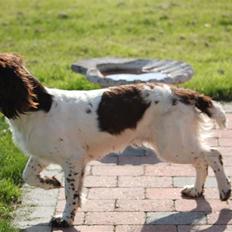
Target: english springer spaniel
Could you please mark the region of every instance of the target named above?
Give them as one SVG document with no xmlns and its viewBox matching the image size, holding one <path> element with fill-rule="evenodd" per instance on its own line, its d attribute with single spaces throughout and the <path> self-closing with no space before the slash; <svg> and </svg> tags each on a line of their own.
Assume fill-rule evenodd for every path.
<svg viewBox="0 0 232 232">
<path fill-rule="evenodd" d="M 186 186 L 182 191 L 183 195 L 194 198 L 202 195 L 209 165 L 214 171 L 217 181 L 220 198 L 224 202 L 231 196 L 231 185 L 224 172 L 222 157 L 218 150 L 210 148 L 206 143 L 204 137 L 208 123 L 205 118 L 213 119 L 220 127 L 224 127 L 226 123 L 225 115 L 220 105 L 209 98 L 194 91 L 163 84 L 135 84 L 88 91 L 69 91 L 44 87 L 25 67 L 21 59 L 18 55 L 4 53 L 0 55 L 0 110 L 7 119 L 16 145 L 30 158 L 23 173 L 23 178 L 28 184 L 45 189 L 61 188 L 61 183 L 54 177 L 41 177 L 41 172 L 48 164 L 53 163 L 61 165 L 64 171 L 65 183 L 66 204 L 62 217 L 56 217 L 52 219 L 52 224 L 59 227 L 72 225 L 76 210 L 80 205 L 80 193 L 82 186 L 84 169 L 87 162 L 91 160 L 100 159 L 107 153 L 121 151 L 130 144 L 140 145 L 145 144 L 154 149 L 160 158 L 167 161 L 182 164 L 192 164 L 196 170 L 196 180 L 194 186 Z"/>
</svg>

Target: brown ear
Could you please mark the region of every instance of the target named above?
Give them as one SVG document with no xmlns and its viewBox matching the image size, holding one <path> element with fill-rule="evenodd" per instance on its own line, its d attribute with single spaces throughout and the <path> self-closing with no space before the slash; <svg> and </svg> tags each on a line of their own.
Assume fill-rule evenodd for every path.
<svg viewBox="0 0 232 232">
<path fill-rule="evenodd" d="M 32 109 L 36 109 L 37 105 L 36 98 L 33 92 L 33 87 L 30 81 L 30 73 L 23 67 L 23 63 L 21 57 L 17 55 L 9 54 L 0 54 L 0 107 L 1 111 L 6 117 L 11 118 L 16 118 L 20 114 L 22 114 Z"/>
</svg>

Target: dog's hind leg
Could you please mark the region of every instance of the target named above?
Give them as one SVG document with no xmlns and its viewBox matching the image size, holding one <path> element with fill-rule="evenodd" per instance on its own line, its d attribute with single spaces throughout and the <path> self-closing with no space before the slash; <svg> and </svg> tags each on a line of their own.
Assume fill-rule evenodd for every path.
<svg viewBox="0 0 232 232">
<path fill-rule="evenodd" d="M 211 150 L 207 152 L 205 157 L 206 157 L 207 160 L 209 165 L 213 170 L 215 174 L 218 186 L 220 197 L 221 200 L 224 201 L 228 200 L 230 198 L 231 194 L 231 185 L 229 180 L 226 176 L 224 170 L 222 158 L 222 156 L 218 150 L 212 149 Z"/>
<path fill-rule="evenodd" d="M 202 160 L 197 160 L 194 164 L 194 165 L 196 172 L 196 177 L 195 184 L 193 185 L 185 186 L 181 193 L 182 193 L 182 195 L 186 197 L 195 198 L 199 197 L 203 195 L 205 181 L 208 174 L 208 165 L 206 161 Z"/>
<path fill-rule="evenodd" d="M 51 222 L 53 226 L 58 227 L 67 227 L 73 224 L 77 208 L 80 206 L 80 201 L 82 185 L 84 173 L 84 169 L 85 167 L 84 162 L 78 161 L 79 162 L 73 161 L 69 161 L 71 162 L 66 162 L 63 168 L 64 168 L 65 182 L 65 192 L 66 202 L 62 217 L 54 217 Z"/>
<path fill-rule="evenodd" d="M 48 177 L 42 177 L 40 174 L 48 165 L 49 164 L 36 158 L 31 156 L 29 159 L 23 172 L 23 180 L 28 184 L 33 186 L 38 187 L 45 189 L 50 189 L 59 188 L 63 186 L 61 184 L 54 176 L 50 178 Z"/>
</svg>

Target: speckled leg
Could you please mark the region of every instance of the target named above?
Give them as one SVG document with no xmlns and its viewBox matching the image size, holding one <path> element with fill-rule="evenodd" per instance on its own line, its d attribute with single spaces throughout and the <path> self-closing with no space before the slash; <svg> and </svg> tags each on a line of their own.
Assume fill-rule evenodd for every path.
<svg viewBox="0 0 232 232">
<path fill-rule="evenodd" d="M 51 222 L 53 226 L 58 227 L 66 227 L 72 225 L 74 220 L 77 208 L 80 206 L 80 199 L 82 186 L 84 171 L 84 167 L 83 163 L 79 162 L 78 163 L 72 162 L 69 163 L 67 162 L 64 168 L 65 178 L 65 192 L 66 202 L 62 217 L 54 217 Z"/>
<path fill-rule="evenodd" d="M 30 157 L 23 172 L 23 178 L 26 183 L 33 186 L 38 187 L 45 189 L 50 189 L 59 188 L 63 186 L 61 184 L 54 176 L 50 178 L 48 177 L 42 177 L 40 174 L 44 168 L 48 167 L 48 163 L 44 162 L 33 157 Z"/>
<path fill-rule="evenodd" d="M 182 195 L 188 197 L 192 198 L 196 198 L 202 196 L 203 194 L 205 181 L 208 174 L 208 165 L 205 160 L 200 160 L 195 163 L 194 166 L 196 170 L 196 177 L 195 184 L 193 185 L 185 186 L 183 190 L 182 191 Z"/>
<path fill-rule="evenodd" d="M 210 165 L 214 172 L 216 177 L 219 191 L 220 197 L 221 200 L 224 201 L 228 200 L 230 198 L 231 194 L 231 185 L 229 180 L 226 176 L 224 170 L 222 158 L 222 156 L 219 151 L 215 150 L 216 149 L 211 149 L 210 152 L 208 152 L 206 157 L 209 165 Z"/>
</svg>

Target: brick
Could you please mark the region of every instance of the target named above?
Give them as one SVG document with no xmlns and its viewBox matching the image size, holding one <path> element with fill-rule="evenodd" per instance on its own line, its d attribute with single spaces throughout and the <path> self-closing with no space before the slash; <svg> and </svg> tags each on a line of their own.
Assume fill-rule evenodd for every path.
<svg viewBox="0 0 232 232">
<path fill-rule="evenodd" d="M 170 187 L 172 188 L 147 188 L 146 191 L 146 198 L 149 199 L 181 199 L 181 189 L 183 188 L 176 188 Z"/>
<path fill-rule="evenodd" d="M 219 147 L 215 148 L 217 149 L 222 153 L 223 157 L 227 156 L 231 156 L 232 154 L 232 147 Z"/>
<path fill-rule="evenodd" d="M 49 232 L 50 232 L 51 228 L 49 225 L 50 219 L 52 218 L 46 218 L 48 219 L 42 218 L 37 218 L 35 219 L 31 219 L 25 220 L 27 219 L 20 220 L 16 222 L 13 223 L 14 228 L 21 229 L 23 232 L 26 228 L 28 229 L 42 225 L 42 228 L 46 230 L 44 231 L 47 232 L 46 229 L 49 228 L 50 228 Z M 19 219 L 16 215 L 16 219 L 15 217 L 14 220 L 18 220 Z M 39 228 L 34 228 L 37 229 Z"/>
<path fill-rule="evenodd" d="M 231 129 L 229 130 L 221 130 L 219 133 L 219 138 L 223 137 L 224 138 L 232 138 L 232 130 Z"/>
<path fill-rule="evenodd" d="M 143 167 L 144 166 L 127 166 L 129 165 L 121 166 L 112 166 L 108 165 L 106 166 L 94 166 L 92 167 L 92 171 L 93 175 L 108 176 L 134 176 L 143 175 L 144 172 Z"/>
<path fill-rule="evenodd" d="M 217 188 L 211 188 L 207 187 L 206 189 L 205 187 L 204 194 L 205 198 L 208 199 L 219 199 L 219 192 Z"/>
<path fill-rule="evenodd" d="M 86 216 L 86 220 L 85 223 L 91 225 L 91 224 L 98 225 L 113 225 L 117 224 L 124 225 L 139 224 L 143 224 L 145 220 L 145 214 L 142 212 L 105 212 L 107 213 L 101 212 L 96 213 L 94 212 L 88 212 Z"/>
<path fill-rule="evenodd" d="M 74 225 L 82 225 L 84 223 L 84 219 L 85 215 L 83 212 L 77 212 L 74 220 Z"/>
<path fill-rule="evenodd" d="M 92 211 L 97 211 L 95 212 L 103 211 L 101 212 L 108 211 L 113 211 L 114 209 L 115 204 L 115 200 L 88 200 L 80 206 L 82 207 L 77 210 L 81 212 Z M 66 201 L 64 200 L 60 200 L 58 203 L 56 208 L 56 212 L 60 213 L 63 212 L 63 211 L 65 204 Z"/>
<path fill-rule="evenodd" d="M 119 186 L 122 187 L 171 187 L 172 185 L 172 181 L 171 177 L 160 177 L 146 176 L 132 177 L 128 177 L 124 176 L 126 177 L 119 177 Z"/>
<path fill-rule="evenodd" d="M 53 208 L 56 204 L 56 198 L 58 194 L 58 190 L 57 189 L 51 190 L 46 190 L 39 188 L 23 188 L 23 194 L 22 205 L 26 206 L 27 204 L 28 206 L 35 205 L 47 207 L 48 206 L 53 206 Z"/>
<path fill-rule="evenodd" d="M 172 200 L 118 200 L 116 206 L 116 211 L 133 211 L 131 212 L 140 211 L 173 211 L 174 209 L 174 204 Z"/>
<path fill-rule="evenodd" d="M 42 219 L 43 218 L 48 221 L 49 221 L 49 220 L 53 215 L 54 211 L 54 207 L 33 207 L 29 208 L 29 207 L 25 209 L 28 212 L 30 212 L 29 216 L 30 217 L 26 218 L 32 220 L 40 218 Z"/>
<path fill-rule="evenodd" d="M 144 199 L 144 189 L 142 188 L 93 188 L 89 189 L 88 199 Z"/>
<path fill-rule="evenodd" d="M 200 231 L 204 232 L 202 231 L 209 232 L 221 232 L 225 231 L 228 232 L 232 232 L 232 226 L 224 225 L 197 225 L 193 226 L 195 225 L 189 226 L 186 225 L 182 226 L 178 226 L 178 232 L 191 232 L 189 231 L 194 232 Z"/>
<path fill-rule="evenodd" d="M 105 226 L 76 226 L 68 228 L 56 229 L 53 230 L 53 232 L 78 232 L 76 231 L 81 232 L 114 232 L 114 227 L 112 226 L 107 226 L 103 225 Z"/>
<path fill-rule="evenodd" d="M 219 211 L 223 209 L 224 208 L 229 208 L 227 203 L 225 202 L 220 201 L 219 199 L 217 200 L 207 200 L 200 198 L 195 200 L 193 199 L 186 199 L 176 200 L 175 203 L 175 207 L 177 211 L 200 211 L 204 212 Z"/>
<path fill-rule="evenodd" d="M 85 172 L 84 175 L 87 176 L 88 175 L 92 175 L 92 166 L 91 165 L 87 165 L 85 168 Z"/>
<path fill-rule="evenodd" d="M 116 226 L 116 232 L 177 232 L 176 227 L 177 226 L 171 225 L 118 225 L 120 226 Z"/>
<path fill-rule="evenodd" d="M 201 212 L 151 212 L 147 214 L 146 223 L 147 224 L 156 224 L 173 225 L 177 225 L 196 224 L 206 224 L 206 220 L 205 213 Z"/>
<path fill-rule="evenodd" d="M 221 137 L 221 133 L 219 132 L 223 131 L 219 128 L 216 129 L 216 128 L 212 129 L 210 131 L 210 134 L 211 132 L 210 137 L 218 137 L 216 138 Z"/>
<path fill-rule="evenodd" d="M 232 107 L 230 103 L 221 103 L 221 104 L 223 108 L 226 113 L 227 116 L 231 114 L 232 110 Z"/>
<path fill-rule="evenodd" d="M 59 200 L 56 207 L 56 214 L 61 214 L 63 211 L 65 206 L 65 202 L 67 201 L 64 200 Z"/>
<path fill-rule="evenodd" d="M 211 137 L 207 139 L 206 140 L 207 144 L 209 144 L 211 146 L 218 146 L 219 144 L 218 137 Z"/>
<path fill-rule="evenodd" d="M 86 176 L 84 179 L 84 187 L 116 187 L 117 183 L 117 179 L 116 177 L 106 176 Z"/>
<path fill-rule="evenodd" d="M 88 200 L 83 204 L 82 205 L 81 211 L 113 211 L 115 207 L 115 200 Z"/>
<path fill-rule="evenodd" d="M 207 216 L 208 220 L 208 224 L 222 225 L 220 224 L 228 225 L 226 224 L 232 225 L 232 213 L 230 209 L 223 209 L 219 212 L 214 212 L 208 215 Z"/>
<path fill-rule="evenodd" d="M 195 176 L 195 169 L 191 166 L 193 165 L 180 165 L 165 163 L 160 163 L 156 165 L 146 165 L 145 168 L 145 175 L 152 176 Z"/>
<path fill-rule="evenodd" d="M 183 199 L 181 195 L 181 192 L 182 188 L 148 188 L 146 189 L 145 198 L 150 199 Z M 204 195 L 206 199 L 219 199 L 219 193 L 217 188 L 213 188 L 207 187 L 206 189 L 205 187 Z"/>
<path fill-rule="evenodd" d="M 231 138 L 223 138 L 225 137 L 219 139 L 219 145 L 222 146 L 227 147 L 231 147 L 232 145 L 232 143 Z"/>
<path fill-rule="evenodd" d="M 115 154 L 111 155 L 108 155 L 104 157 L 99 161 L 95 160 L 89 162 L 88 165 L 99 165 L 103 166 L 112 165 L 110 166 L 115 165 L 117 165 L 118 159 L 118 155 L 114 155 Z"/>
<path fill-rule="evenodd" d="M 183 187 L 187 185 L 193 185 L 195 181 L 195 177 L 174 177 L 173 180 L 174 183 L 174 187 Z M 213 177 L 208 177 L 206 181 L 205 187 L 217 187 L 216 179 Z"/>
<path fill-rule="evenodd" d="M 223 161 L 224 167 L 228 167 L 231 168 L 232 164 L 232 156 L 223 156 Z"/>
<path fill-rule="evenodd" d="M 160 162 L 160 160 L 156 157 L 158 156 L 152 155 L 146 155 L 144 156 L 119 156 L 119 165 L 135 165 L 152 164 L 156 164 Z"/>
<path fill-rule="evenodd" d="M 62 200 L 65 199 L 65 192 L 64 188 L 60 188 L 62 189 L 59 189 L 58 198 L 58 200 Z"/>
<path fill-rule="evenodd" d="M 232 129 L 232 115 L 230 114 L 225 115 L 227 116 L 227 121 L 228 119 L 227 124 L 227 129 Z"/>
</svg>

